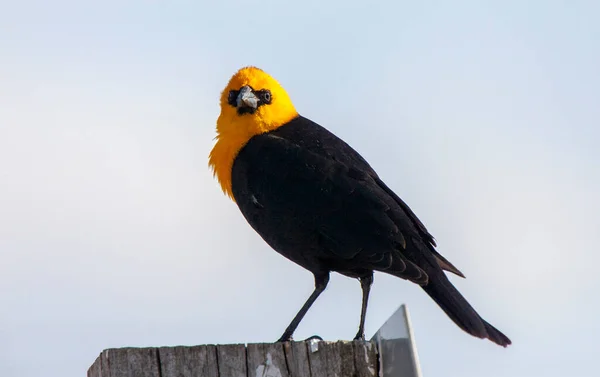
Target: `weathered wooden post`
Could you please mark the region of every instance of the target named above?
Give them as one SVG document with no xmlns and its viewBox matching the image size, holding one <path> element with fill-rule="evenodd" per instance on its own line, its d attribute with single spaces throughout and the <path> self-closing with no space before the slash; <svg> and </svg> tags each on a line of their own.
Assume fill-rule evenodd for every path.
<svg viewBox="0 0 600 377">
<path fill-rule="evenodd" d="M 185 346 L 148 348 L 121 348 L 104 350 L 88 370 L 87 377 L 334 377 L 420 377 L 420 373 L 406 309 L 403 305 L 375 335 L 372 341 L 339 341 L 333 342 L 316 340 L 280 343 L 273 343 Z"/>
</svg>

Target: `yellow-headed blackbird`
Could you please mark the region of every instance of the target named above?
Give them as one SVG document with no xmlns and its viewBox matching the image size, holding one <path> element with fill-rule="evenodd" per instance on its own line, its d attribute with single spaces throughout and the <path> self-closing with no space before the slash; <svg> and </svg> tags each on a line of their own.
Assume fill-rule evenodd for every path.
<svg viewBox="0 0 600 377">
<path fill-rule="evenodd" d="M 313 273 L 315 281 L 315 289 L 278 341 L 290 340 L 296 328 L 310 307 L 327 286 L 331 270 L 360 280 L 363 294 L 359 329 L 355 339 L 364 339 L 364 324 L 367 304 L 374 271 L 384 272 L 418 284 L 460 328 L 476 337 L 487 338 L 501 346 L 512 344 L 509 338 L 484 320 L 449 281 L 443 270 L 465 277 L 460 271 L 435 250 L 436 244 L 433 237 L 404 201 L 387 186 L 363 157 L 343 141 L 318 124 L 298 114 L 288 94 L 274 78 L 256 67 L 244 67 L 233 76 L 222 93 L 220 101 L 221 112 L 217 122 L 217 140 L 208 160 L 224 192 L 235 201 L 247 221 L 274 250 Z"/>
</svg>

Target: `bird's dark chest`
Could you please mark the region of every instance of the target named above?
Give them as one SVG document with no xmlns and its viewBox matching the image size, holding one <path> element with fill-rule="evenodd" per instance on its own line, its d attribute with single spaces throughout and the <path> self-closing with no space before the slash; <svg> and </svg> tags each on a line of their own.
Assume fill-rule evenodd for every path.
<svg viewBox="0 0 600 377">
<path fill-rule="evenodd" d="M 313 195 L 303 188 L 302 178 L 298 177 L 293 171 L 284 170 L 285 161 L 266 164 L 261 164 L 260 159 L 275 159 L 277 156 L 269 156 L 264 150 L 260 158 L 243 149 L 237 157 L 232 170 L 232 187 L 235 200 L 240 210 L 252 228 L 275 250 L 287 258 L 312 271 L 319 263 L 315 260 L 320 244 L 317 228 L 319 214 L 318 209 L 320 205 L 318 196 Z M 276 183 L 282 181 L 271 179 L 275 174 L 287 181 L 285 188 Z"/>
<path fill-rule="evenodd" d="M 308 185 L 314 186 L 317 182 L 311 181 L 305 171 L 295 171 L 291 162 L 286 160 L 294 156 L 271 155 L 268 148 L 257 149 L 252 144 L 241 150 L 234 163 L 232 170 L 232 189 L 236 203 L 249 224 L 272 248 L 293 261 L 309 269 L 313 262 L 305 259 L 314 257 L 319 246 L 318 229 L 320 209 L 325 207 L 325 196 L 315 195 L 314 189 L 308 189 Z M 325 183 L 322 190 L 327 190 Z M 308 172 L 312 167 L 308 166 Z"/>
</svg>

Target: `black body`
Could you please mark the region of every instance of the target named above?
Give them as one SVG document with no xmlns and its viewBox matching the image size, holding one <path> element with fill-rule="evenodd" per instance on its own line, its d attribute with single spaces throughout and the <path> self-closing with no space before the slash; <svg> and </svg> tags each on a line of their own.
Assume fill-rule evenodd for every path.
<svg viewBox="0 0 600 377">
<path fill-rule="evenodd" d="M 358 153 L 343 141 L 319 125 L 300 116 L 274 131 L 255 136 L 241 149 L 234 162 L 232 172 L 232 190 L 237 204 L 248 222 L 273 249 L 315 274 L 316 290 L 280 340 L 288 339 L 312 303 L 326 287 L 330 270 L 361 280 L 363 291 L 363 307 L 358 337 L 362 337 L 365 310 L 374 271 L 385 272 L 418 284 L 431 296 L 456 324 L 469 333 L 480 338 L 488 338 L 503 347 L 511 343 L 507 337 L 482 319 L 448 280 L 443 269 L 462 276 L 461 272 L 434 250 L 435 242 L 424 226 L 406 204 L 382 182 L 376 173 Z"/>
</svg>

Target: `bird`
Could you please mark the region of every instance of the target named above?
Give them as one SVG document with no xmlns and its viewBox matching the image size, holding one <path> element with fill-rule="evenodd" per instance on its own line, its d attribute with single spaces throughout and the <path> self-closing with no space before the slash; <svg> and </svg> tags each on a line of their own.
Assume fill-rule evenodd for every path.
<svg viewBox="0 0 600 377">
<path fill-rule="evenodd" d="M 464 274 L 436 250 L 437 242 L 410 208 L 381 178 L 364 158 L 347 143 L 322 126 L 298 113 L 288 93 L 276 79 L 257 66 L 244 66 L 232 76 L 220 95 L 220 113 L 216 122 L 215 143 L 208 157 L 209 165 L 224 194 L 234 201 L 249 224 L 273 250 L 314 274 L 314 290 L 280 337 L 277 342 L 291 341 L 296 329 L 310 308 L 327 286 L 332 272 L 359 280 L 362 292 L 360 320 L 355 340 L 365 340 L 365 319 L 374 272 L 386 273 L 419 285 L 439 306 L 458 327 L 477 338 L 487 339 L 505 348 L 512 343 L 510 339 L 480 316 L 448 279 L 445 271 L 464 278 Z"/>
</svg>

